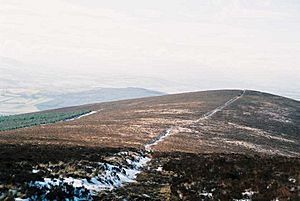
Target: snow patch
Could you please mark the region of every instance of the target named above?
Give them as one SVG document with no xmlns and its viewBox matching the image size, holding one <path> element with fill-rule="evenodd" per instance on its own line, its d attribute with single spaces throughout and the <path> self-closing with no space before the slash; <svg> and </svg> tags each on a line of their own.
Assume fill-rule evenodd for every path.
<svg viewBox="0 0 300 201">
<path fill-rule="evenodd" d="M 92 115 L 97 113 L 99 111 L 92 111 L 90 112 L 79 116 L 72 118 L 64 120 L 68 122 L 69 121 L 73 121 L 84 117 Z"/>
<path fill-rule="evenodd" d="M 212 198 L 213 197 L 212 193 L 203 192 L 199 194 L 201 195 L 199 196 L 209 197 L 207 198 Z"/>
<path fill-rule="evenodd" d="M 164 169 L 162 167 L 158 167 L 156 170 L 156 171 L 160 172 Z"/>
<path fill-rule="evenodd" d="M 51 188 L 53 186 L 58 186 L 62 184 L 67 184 L 72 186 L 75 188 L 84 188 L 92 192 L 98 192 L 104 190 L 111 190 L 114 188 L 122 186 L 122 184 L 127 183 L 135 182 L 136 176 L 140 173 L 140 169 L 148 163 L 151 159 L 147 157 L 142 157 L 137 160 L 133 160 L 127 159 L 127 163 L 133 167 L 131 168 L 125 168 L 107 163 L 99 163 L 99 166 L 105 170 L 102 173 L 96 176 L 89 179 L 89 181 L 85 178 L 74 178 L 70 177 L 64 178 L 44 178 L 44 181 L 36 181 L 31 183 L 32 186 Z"/>
<path fill-rule="evenodd" d="M 39 170 L 34 169 L 33 168 L 32 173 L 35 174 L 39 172 Z"/>
<path fill-rule="evenodd" d="M 164 139 L 171 135 L 171 133 L 173 129 L 173 127 L 172 127 L 168 129 L 161 134 L 157 137 L 155 138 L 147 144 L 145 146 L 146 151 L 151 151 L 151 147 L 158 144 L 160 142 L 164 141 Z"/>
<path fill-rule="evenodd" d="M 101 191 L 106 190 L 111 190 L 120 187 L 127 183 L 137 182 L 135 180 L 137 176 L 141 171 L 141 169 L 152 159 L 142 154 L 137 154 L 135 153 L 131 154 L 127 152 L 119 152 L 109 159 L 112 160 L 117 157 L 123 158 L 122 165 L 118 164 L 114 164 L 110 162 L 101 162 L 95 163 L 95 169 L 97 174 L 92 177 L 80 178 L 69 177 L 65 177 L 61 176 L 57 178 L 45 178 L 41 181 L 32 181 L 27 184 L 31 187 L 36 187 L 46 193 L 55 187 L 58 187 L 65 191 L 67 185 L 74 187 L 74 200 L 86 199 L 96 194 Z M 41 171 L 36 168 L 31 171 L 34 173 Z M 83 192 L 87 191 L 88 195 L 83 196 Z M 94 168 L 87 165 L 85 168 Z M 42 200 L 48 200 L 43 198 Z"/>
<path fill-rule="evenodd" d="M 289 178 L 289 182 L 296 183 L 296 179 L 292 178 Z"/>
<path fill-rule="evenodd" d="M 256 192 L 249 190 L 247 190 L 243 193 L 242 194 L 243 196 L 247 196 L 251 198 Z"/>
</svg>

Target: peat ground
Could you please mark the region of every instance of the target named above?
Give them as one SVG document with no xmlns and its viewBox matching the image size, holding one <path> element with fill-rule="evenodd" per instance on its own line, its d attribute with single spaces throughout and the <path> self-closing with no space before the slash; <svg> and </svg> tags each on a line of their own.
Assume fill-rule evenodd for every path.
<svg viewBox="0 0 300 201">
<path fill-rule="evenodd" d="M 123 185 L 122 187 L 98 192 L 89 198 L 95 200 L 212 200 L 251 200 L 299 200 L 300 196 L 300 159 L 280 156 L 231 154 L 198 154 L 175 152 L 170 153 L 166 152 L 152 152 L 152 159 L 138 176 L 136 182 Z M 35 187 L 28 187 L 28 183 L 32 181 L 41 181 L 46 177 L 53 176 L 53 174 L 43 172 L 35 173 L 32 170 L 42 164 L 59 164 L 58 168 L 61 170 L 67 170 L 68 175 L 76 178 L 79 173 L 73 164 L 82 164 L 91 165 L 95 162 L 100 162 L 107 161 L 107 158 L 123 151 L 144 154 L 142 150 L 126 148 L 121 149 L 109 148 L 59 147 L 60 146 L 25 146 L 2 145 L 0 149 L 0 192 L 5 193 L 5 200 L 14 200 L 13 197 L 21 197 L 25 198 L 34 195 L 42 195 L 43 190 Z M 47 197 L 49 201 L 53 199 L 62 200 L 68 197 L 72 198 L 74 190 L 73 186 L 68 186 L 67 191 L 61 186 L 48 193 Z"/>
<path fill-rule="evenodd" d="M 300 186 L 299 182 L 300 176 L 300 159 L 277 156 L 242 155 L 238 154 L 192 154 L 175 152 L 177 153 L 154 153 L 152 161 L 148 168 L 138 177 L 138 183 L 130 184 L 123 188 L 117 189 L 114 193 L 108 192 L 102 195 L 102 200 L 120 200 L 125 197 L 128 200 L 264 200 L 268 201 L 273 200 L 300 200 Z M 115 195 L 120 195 L 116 199 Z"/>
</svg>

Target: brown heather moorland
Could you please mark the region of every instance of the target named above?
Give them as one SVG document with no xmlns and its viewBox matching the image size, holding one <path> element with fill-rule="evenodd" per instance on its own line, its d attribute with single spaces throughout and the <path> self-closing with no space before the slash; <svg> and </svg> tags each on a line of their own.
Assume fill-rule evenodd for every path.
<svg viewBox="0 0 300 201">
<path fill-rule="evenodd" d="M 90 196 L 88 200 L 242 200 L 300 200 L 300 102 L 293 100 L 269 94 L 254 91 L 228 90 L 219 90 L 179 94 L 95 104 L 59 109 L 45 112 L 59 111 L 63 112 L 89 110 L 96 113 L 70 121 L 63 121 L 51 124 L 0 132 L 0 200 L 12 200 L 16 197 L 28 198 L 32 195 L 44 195 L 35 193 L 41 189 L 33 189 L 27 184 L 33 181 L 39 181 L 47 177 L 61 176 L 84 177 L 86 169 L 78 168 L 76 164 L 113 161 L 112 163 L 121 166 L 114 154 L 121 152 L 130 152 L 148 156 L 152 160 L 143 167 L 135 182 L 125 184 L 120 187 L 102 191 Z M 72 198 L 71 191 L 56 189 L 42 200 L 63 200 L 67 197 Z M 45 168 L 39 173 L 32 173 L 33 167 Z M 50 167 L 58 167 L 57 172 L 46 170 Z M 169 128 L 169 134 L 165 134 Z M 147 144 L 152 145 L 147 148 Z"/>
</svg>

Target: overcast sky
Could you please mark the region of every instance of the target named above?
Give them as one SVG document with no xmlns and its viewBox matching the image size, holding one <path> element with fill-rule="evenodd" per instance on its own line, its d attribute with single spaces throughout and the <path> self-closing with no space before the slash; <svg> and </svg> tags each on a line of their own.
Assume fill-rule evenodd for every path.
<svg viewBox="0 0 300 201">
<path fill-rule="evenodd" d="M 45 87 L 49 87 L 54 81 L 62 84 L 70 77 L 68 84 L 76 88 L 76 77 L 81 77 L 81 86 L 90 87 L 104 86 L 121 87 L 133 86 L 142 87 L 169 92 L 176 92 L 223 88 L 246 88 L 262 90 L 300 99 L 300 0 L 150 0 L 25 0 L 0 0 L 0 84 L 8 75 L 8 68 L 15 69 L 13 73 L 19 73 L 19 69 L 33 75 L 23 79 L 21 85 L 46 77 L 44 81 Z"/>
</svg>

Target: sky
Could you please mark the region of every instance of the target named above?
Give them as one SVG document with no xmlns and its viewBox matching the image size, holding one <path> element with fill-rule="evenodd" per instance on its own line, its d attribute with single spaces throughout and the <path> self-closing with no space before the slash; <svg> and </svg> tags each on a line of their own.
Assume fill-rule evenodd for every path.
<svg viewBox="0 0 300 201">
<path fill-rule="evenodd" d="M 96 87 L 141 87 L 171 93 L 202 90 L 231 88 L 260 90 L 294 98 L 300 100 L 300 0 L 131 0 L 25 0 L 0 0 L 0 88 L 26 88 L 34 90 L 63 90 L 90 89 Z"/>
</svg>

